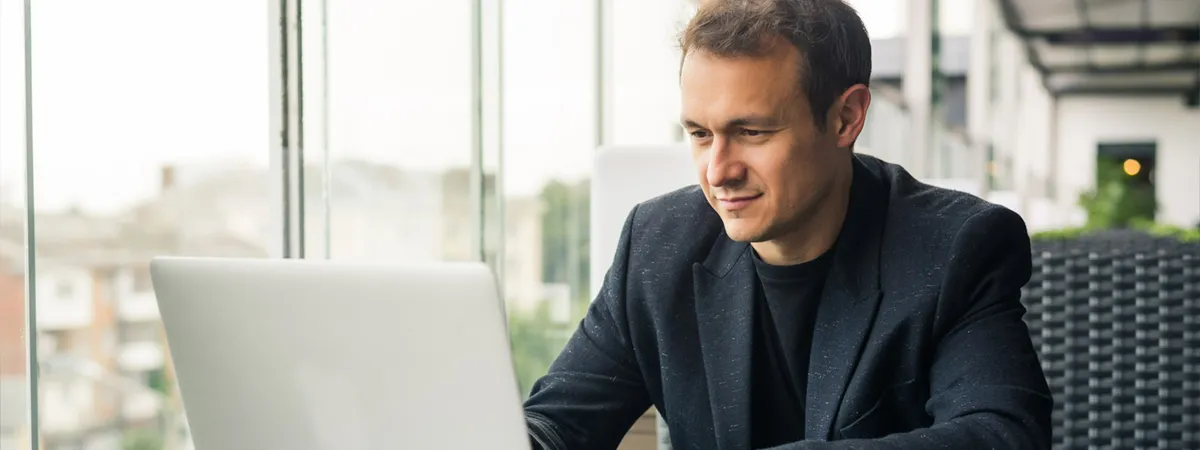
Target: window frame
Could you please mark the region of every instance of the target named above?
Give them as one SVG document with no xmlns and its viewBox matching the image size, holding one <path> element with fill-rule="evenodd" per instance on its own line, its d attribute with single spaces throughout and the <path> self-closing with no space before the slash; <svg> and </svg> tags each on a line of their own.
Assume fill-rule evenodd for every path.
<svg viewBox="0 0 1200 450">
<path fill-rule="evenodd" d="M 273 234 L 266 244 L 269 259 L 288 258 L 328 257 L 330 217 L 328 199 L 325 204 L 323 244 L 326 251 L 311 256 L 305 247 L 304 175 L 305 159 L 304 126 L 310 124 L 325 127 L 328 115 L 326 109 L 310 115 L 304 108 L 304 76 L 303 0 L 271 0 L 267 14 L 269 75 L 267 104 L 270 118 L 267 133 L 269 200 Z M 485 221 L 498 220 L 503 224 L 503 208 L 499 211 L 500 217 L 484 216 L 485 204 L 492 201 L 503 205 L 503 190 L 498 186 L 485 192 L 485 165 L 498 174 L 502 172 L 499 162 L 503 156 L 498 137 L 485 136 L 483 124 L 486 119 L 500 123 L 499 98 L 484 99 L 485 72 L 497 80 L 486 80 L 497 86 L 499 75 L 490 65 L 499 66 L 501 55 L 491 55 L 492 61 L 485 69 L 485 52 L 493 51 L 492 47 L 485 48 L 485 29 L 499 34 L 498 24 L 484 23 L 482 7 L 500 8 L 502 0 L 472 0 L 472 100 L 471 127 L 473 135 L 470 160 L 471 250 L 480 262 L 485 260 Z M 35 151 L 33 128 L 34 81 L 31 76 L 33 64 L 31 17 L 35 13 L 30 0 L 23 0 L 24 49 L 25 141 L 24 145 L 25 227 L 25 291 L 24 350 L 26 354 L 26 406 L 29 450 L 40 448 L 39 372 L 37 310 L 36 195 L 33 158 Z M 491 265 L 499 273 L 504 259 L 501 253 Z M 327 0 L 323 0 L 319 20 L 324 25 Z M 503 252 L 503 234 L 497 244 Z"/>
</svg>

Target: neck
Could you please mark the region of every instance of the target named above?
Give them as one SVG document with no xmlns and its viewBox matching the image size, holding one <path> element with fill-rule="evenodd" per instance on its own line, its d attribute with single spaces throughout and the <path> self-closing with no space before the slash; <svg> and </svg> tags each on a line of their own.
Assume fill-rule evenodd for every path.
<svg viewBox="0 0 1200 450">
<path fill-rule="evenodd" d="M 844 223 L 848 211 L 853 174 L 852 165 L 848 160 L 847 170 L 842 170 L 836 179 L 828 196 L 816 206 L 814 210 L 790 231 L 780 237 L 768 241 L 756 242 L 751 244 L 761 260 L 772 265 L 792 265 L 807 262 L 818 258 L 830 249 L 836 241 Z"/>
</svg>

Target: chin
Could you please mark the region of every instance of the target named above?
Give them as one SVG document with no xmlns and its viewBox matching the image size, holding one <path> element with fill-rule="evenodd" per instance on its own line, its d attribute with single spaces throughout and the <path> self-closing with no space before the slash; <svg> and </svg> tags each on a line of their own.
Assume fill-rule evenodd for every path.
<svg viewBox="0 0 1200 450">
<path fill-rule="evenodd" d="M 759 240 L 763 233 L 757 226 L 747 226 L 750 224 L 736 223 L 738 219 L 731 219 L 724 222 L 725 232 L 730 239 L 737 242 L 755 242 Z"/>
</svg>

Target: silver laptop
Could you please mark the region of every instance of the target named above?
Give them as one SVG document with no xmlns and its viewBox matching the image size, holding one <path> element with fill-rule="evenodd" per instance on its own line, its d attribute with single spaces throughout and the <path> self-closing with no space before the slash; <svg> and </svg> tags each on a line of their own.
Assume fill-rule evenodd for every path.
<svg viewBox="0 0 1200 450">
<path fill-rule="evenodd" d="M 477 263 L 441 263 L 389 266 L 294 260 L 187 258 L 158 258 L 151 263 L 151 274 L 195 447 L 199 450 L 274 449 L 300 450 L 417 449 L 529 449 L 529 443 L 501 305 L 490 269 Z"/>
</svg>

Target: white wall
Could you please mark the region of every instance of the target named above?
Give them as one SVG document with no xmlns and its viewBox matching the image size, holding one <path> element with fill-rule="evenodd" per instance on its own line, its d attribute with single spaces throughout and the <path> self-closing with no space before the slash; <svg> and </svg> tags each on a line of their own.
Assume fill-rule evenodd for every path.
<svg viewBox="0 0 1200 450">
<path fill-rule="evenodd" d="M 1053 99 L 1043 86 L 1041 76 L 1029 62 L 1023 43 L 1017 36 L 1005 29 L 997 6 L 991 0 L 978 0 L 974 10 L 976 26 L 972 35 L 972 62 L 970 75 L 969 124 L 975 150 L 983 157 L 990 144 L 996 159 L 992 169 L 998 183 L 986 195 L 986 199 L 1010 208 L 1021 214 L 1032 232 L 1071 225 L 1073 204 L 1062 207 L 1047 200 L 1049 180 L 1053 180 L 1053 165 L 1051 161 L 1054 108 Z"/>
<path fill-rule="evenodd" d="M 1016 137 L 1020 135 L 1018 120 L 1021 108 L 1019 82 L 1021 69 L 1028 64 L 1020 45 L 1019 39 L 1009 33 L 996 36 L 993 58 L 993 73 L 990 82 L 994 84 L 995 97 L 991 99 L 991 106 L 988 116 L 990 120 L 989 132 L 986 137 L 992 145 L 997 163 L 996 175 L 1002 180 L 1003 189 L 1009 189 L 1008 181 L 1012 179 L 1003 162 L 1012 161 L 1017 146 Z"/>
<path fill-rule="evenodd" d="M 1060 156 L 1057 167 L 1058 193 L 1057 201 L 1061 206 L 1075 205 L 1079 194 L 1094 187 L 1096 147 L 1099 143 L 1129 141 L 1157 141 L 1157 173 L 1156 177 L 1157 197 L 1160 204 L 1158 221 L 1181 226 L 1195 226 L 1200 219 L 1200 110 L 1186 109 L 1180 96 L 1138 98 L 1130 97 L 1068 97 L 1060 99 L 1058 107 L 1059 133 L 1058 143 Z"/>
<path fill-rule="evenodd" d="M 1051 104 L 1053 100 L 1043 87 L 1040 73 L 1026 64 L 1017 75 L 1016 107 L 1013 122 L 1015 126 L 1012 151 L 1013 163 L 1013 184 L 1015 189 L 1027 198 L 1045 196 L 1044 182 L 1049 176 L 1050 162 L 1049 147 L 1050 141 Z"/>
<path fill-rule="evenodd" d="M 613 259 L 624 223 L 633 207 L 642 202 L 683 187 L 698 184 L 698 177 L 689 147 L 685 144 L 673 145 L 634 147 L 607 147 L 598 149 L 595 155 L 595 172 L 591 181 L 592 193 L 590 208 L 590 281 L 591 297 L 597 295 Z"/>
</svg>

